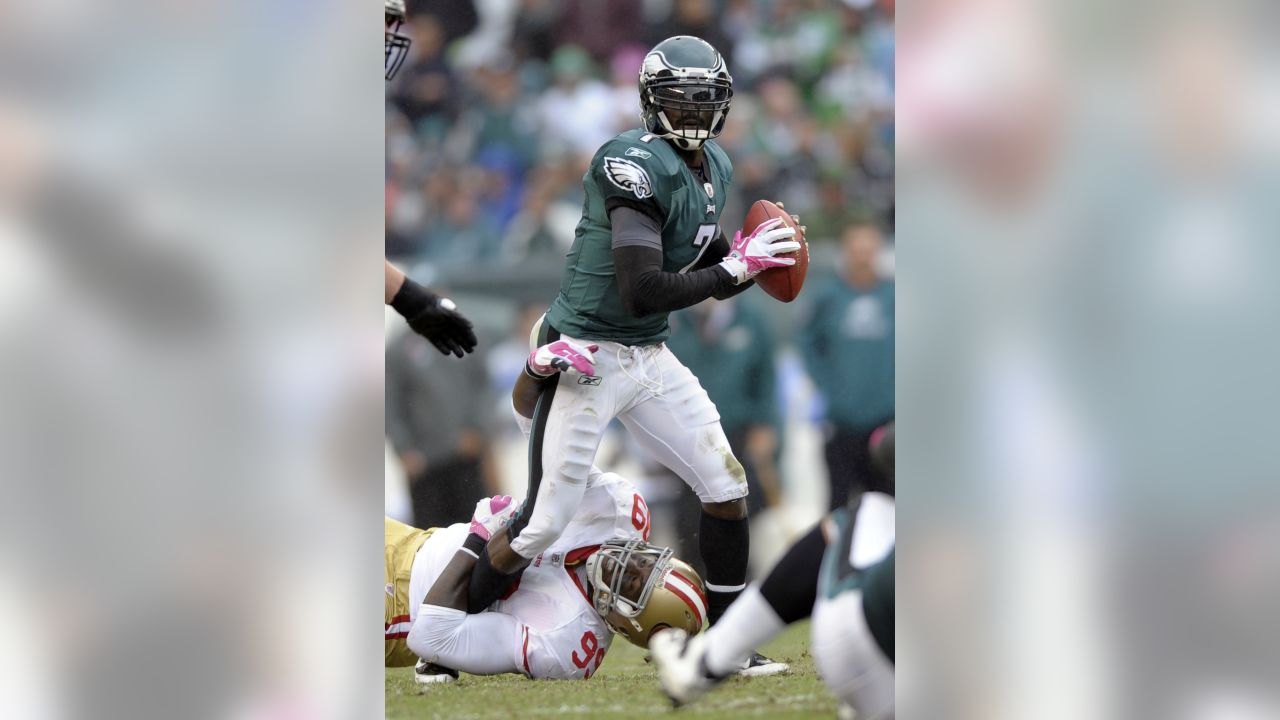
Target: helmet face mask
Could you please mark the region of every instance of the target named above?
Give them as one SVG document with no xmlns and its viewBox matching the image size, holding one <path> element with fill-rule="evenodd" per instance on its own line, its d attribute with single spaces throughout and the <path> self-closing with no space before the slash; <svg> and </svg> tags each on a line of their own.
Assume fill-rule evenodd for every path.
<svg viewBox="0 0 1280 720">
<path fill-rule="evenodd" d="M 612 540 L 605 543 L 588 561 L 589 579 L 593 587 L 593 605 L 601 615 L 607 617 L 615 611 L 625 618 L 635 618 L 644 610 L 656 584 L 673 552 L 669 549 L 652 545 L 639 540 Z"/>
<path fill-rule="evenodd" d="M 670 141 L 682 150 L 697 150 L 705 140 L 716 137 L 722 131 L 733 95 L 732 80 L 720 55 L 709 43 L 691 36 L 676 36 L 663 41 L 647 54 L 642 65 L 639 83 L 641 99 L 641 116 L 647 131 Z"/>
<path fill-rule="evenodd" d="M 384 61 L 385 79 L 389 81 L 393 78 L 407 57 L 411 41 L 409 37 L 400 33 L 405 19 L 405 0 L 384 0 L 385 14 L 385 57 Z"/>
<path fill-rule="evenodd" d="M 611 628 L 639 647 L 647 647 L 649 639 L 654 633 L 667 628 L 681 628 L 694 635 L 702 628 L 706 618 L 706 601 L 701 579 L 691 567 L 672 557 L 672 550 L 637 540 L 613 540 L 606 543 L 588 559 L 587 570 L 592 589 L 592 604 Z"/>
</svg>

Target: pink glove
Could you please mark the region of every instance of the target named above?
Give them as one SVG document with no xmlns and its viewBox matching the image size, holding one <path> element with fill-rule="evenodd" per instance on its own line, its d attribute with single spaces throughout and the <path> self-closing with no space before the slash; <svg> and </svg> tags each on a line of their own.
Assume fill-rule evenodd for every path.
<svg viewBox="0 0 1280 720">
<path fill-rule="evenodd" d="M 483 499 L 478 502 L 470 526 L 470 532 L 478 535 L 487 542 L 494 533 L 511 524 L 517 514 L 521 506 L 514 503 L 512 497 L 503 495 Z"/>
<path fill-rule="evenodd" d="M 795 229 L 784 225 L 782 218 L 775 218 L 757 226 L 752 234 L 744 237 L 740 229 L 735 235 L 731 243 L 731 252 L 720 265 L 734 276 L 738 284 L 745 282 L 766 269 L 795 265 L 795 259 L 774 256 L 801 249 L 797 241 L 787 239 L 795 236 Z"/>
<path fill-rule="evenodd" d="M 528 359 L 528 367 L 531 372 L 541 377 L 547 377 L 557 372 L 578 373 L 589 376 L 594 376 L 594 352 L 600 348 L 597 344 L 583 346 L 566 340 L 558 340 L 533 350 Z"/>
</svg>

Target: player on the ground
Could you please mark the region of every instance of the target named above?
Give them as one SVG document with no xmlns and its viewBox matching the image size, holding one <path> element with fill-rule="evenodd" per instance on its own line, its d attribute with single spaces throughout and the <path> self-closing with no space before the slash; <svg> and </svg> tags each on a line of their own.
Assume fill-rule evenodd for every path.
<svg viewBox="0 0 1280 720">
<path fill-rule="evenodd" d="M 642 128 L 620 133 L 597 151 L 583 180 L 586 200 L 557 296 L 537 328 L 527 378 L 541 386 L 531 428 L 529 487 L 524 509 L 506 533 L 498 533 L 479 558 L 469 589 L 469 609 L 478 613 L 513 582 L 522 568 L 554 542 L 568 524 L 589 483 L 590 468 L 605 428 L 617 417 L 637 440 L 694 489 L 702 504 L 699 541 L 705 567 L 710 616 L 713 623 L 745 586 L 749 547 L 745 475 L 722 430 L 716 408 L 691 372 L 665 346 L 668 313 L 714 297 L 724 299 L 747 289 L 761 270 L 794 264 L 794 259 L 775 256 L 799 249 L 792 230 L 775 220 L 729 242 L 720 228 L 720 216 L 732 177 L 732 165 L 714 139 L 724 126 L 734 85 L 720 54 L 702 39 L 679 35 L 660 42 L 644 59 L 639 81 Z M 592 355 L 590 374 L 563 375 L 537 358 Z M 744 668 L 750 675 L 780 672 L 787 666 L 756 656 Z"/>
<path fill-rule="evenodd" d="M 812 650 L 819 673 L 838 699 L 855 711 L 858 720 L 882 720 L 894 718 L 894 634 L 895 622 L 894 551 L 891 519 L 886 520 L 884 496 L 876 492 L 852 496 L 848 507 L 837 510 L 794 544 L 762 582 L 751 587 L 729 608 L 721 622 L 701 636 L 679 630 L 655 636 L 650 646 L 662 688 L 677 706 L 696 700 L 734 671 L 742 659 L 773 638 L 789 624 L 812 615 Z M 894 431 L 891 423 L 872 437 L 872 458 L 893 487 Z"/>
<path fill-rule="evenodd" d="M 466 614 L 467 577 L 484 542 L 515 515 L 509 496 L 482 499 L 470 525 L 462 523 L 422 531 L 386 518 L 385 522 L 386 578 L 385 636 L 387 666 L 408 666 L 419 658 L 435 667 L 420 668 L 417 677 L 420 683 L 449 681 L 462 671 L 474 674 L 520 673 L 532 678 L 588 679 L 599 667 L 616 631 L 644 647 L 655 630 L 674 626 L 697 632 L 705 622 L 705 601 L 699 576 L 665 549 L 645 542 L 650 528 L 647 507 L 634 486 L 613 472 L 596 476 L 576 516 L 560 540 L 537 558 L 511 593 L 498 600 L 488 613 Z"/>
<path fill-rule="evenodd" d="M 474 350 L 477 340 L 470 322 L 456 310 L 456 305 L 447 298 L 442 298 L 406 276 L 403 272 L 385 260 L 384 302 L 404 317 L 413 330 L 427 339 L 442 353 L 455 355 L 460 358 Z M 385 15 L 385 56 L 384 60 L 385 80 L 391 80 L 407 56 L 411 38 L 400 32 L 405 18 L 406 10 L 404 0 L 383 0 Z"/>
</svg>

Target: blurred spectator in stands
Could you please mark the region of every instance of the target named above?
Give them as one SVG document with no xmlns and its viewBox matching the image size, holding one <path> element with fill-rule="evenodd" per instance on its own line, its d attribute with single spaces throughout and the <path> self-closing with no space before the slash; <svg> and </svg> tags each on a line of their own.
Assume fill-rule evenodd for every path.
<svg viewBox="0 0 1280 720">
<path fill-rule="evenodd" d="M 507 227 L 502 242 L 502 255 L 505 260 L 515 263 L 534 258 L 560 257 L 567 253 L 572 243 L 576 227 L 581 215 L 581 202 L 564 201 L 558 194 L 558 170 L 553 167 L 544 167 L 535 172 L 526 188 L 520 211 Z"/>
<path fill-rule="evenodd" d="M 845 226 L 866 217 L 891 227 L 893 203 L 893 4 L 891 0 L 778 0 L 690 0 L 682 2 L 495 0 L 453 12 L 451 3 L 411 4 L 413 56 L 389 91 L 387 198 L 388 251 L 451 266 L 483 257 L 519 262 L 561 246 L 564 238 L 560 210 L 581 207 L 581 176 L 592 153 L 613 134 L 638 124 L 636 81 L 639 64 L 650 43 L 674 33 L 695 33 L 721 47 L 736 81 L 733 109 L 719 141 L 735 162 L 735 182 L 730 189 L 724 217 L 738 218 L 750 202 L 766 196 L 784 201 L 809 221 L 811 242 L 838 240 Z M 449 49 L 449 42 L 473 27 L 472 33 Z M 598 68 L 608 68 L 608 84 L 597 78 Z M 476 26 L 474 7 L 483 11 Z"/>
<path fill-rule="evenodd" d="M 729 35 L 724 30 L 719 18 L 714 0 L 682 0 L 673 4 L 672 11 L 665 21 L 652 28 L 648 37 L 649 45 L 652 46 L 669 37 L 680 35 L 690 35 L 702 38 L 713 46 L 727 59 L 733 57 L 733 44 Z"/>
<path fill-rule="evenodd" d="M 500 164 L 511 168 L 519 180 L 536 163 L 539 137 L 538 119 L 532 106 L 523 100 L 515 64 L 508 59 L 500 63 L 478 68 L 473 75 L 479 98 L 463 116 L 459 124 L 470 134 L 474 154 L 486 156 L 490 164 Z"/>
<path fill-rule="evenodd" d="M 556 46 L 555 37 L 559 15 L 557 0 L 520 0 L 512 31 L 512 48 L 517 59 L 522 62 L 533 60 L 548 62 Z"/>
<path fill-rule="evenodd" d="M 818 172 L 823 162 L 822 134 L 816 122 L 808 115 L 798 86 L 789 78 L 779 73 L 762 78 L 758 86 L 759 109 L 751 119 L 746 143 L 748 152 L 753 158 L 764 163 L 764 174 L 759 185 L 751 187 L 749 197 L 770 197 L 785 201 L 795 213 L 809 210 L 816 201 Z"/>
<path fill-rule="evenodd" d="M 478 200 L 480 187 L 483 182 L 483 173 L 476 168 L 470 168 L 459 173 L 458 185 L 454 187 L 443 205 L 444 213 L 439 219 L 428 222 L 424 228 L 420 255 L 423 259 L 459 263 L 492 257 L 497 254 L 500 237 L 496 221 L 492 216 L 481 212 Z"/>
<path fill-rule="evenodd" d="M 834 119 L 842 118 L 860 123 L 893 121 L 894 95 L 890 77 L 872 67 L 865 61 L 863 53 L 857 44 L 849 43 L 840 47 L 835 54 L 833 66 L 817 84 L 815 98 L 823 113 Z"/>
<path fill-rule="evenodd" d="M 613 109 L 616 117 L 613 127 L 614 134 L 640 126 L 640 101 L 637 85 L 638 76 L 645 56 L 649 48 L 643 45 L 631 44 L 619 48 L 612 56 L 610 63 L 611 88 Z"/>
<path fill-rule="evenodd" d="M 894 282 L 881 276 L 877 267 L 882 244 L 881 232 L 871 224 L 849 226 L 843 237 L 843 264 L 840 275 L 825 287 L 814 289 L 812 314 L 800 341 L 806 366 L 826 406 L 826 457 L 830 478 L 830 508 L 844 506 L 851 491 L 884 490 L 885 484 L 871 464 L 868 443 L 874 429 L 894 418 L 895 380 Z"/>
<path fill-rule="evenodd" d="M 815 206 L 804 213 L 803 220 L 807 227 L 806 240 L 811 244 L 836 243 L 851 220 L 849 203 L 844 194 L 843 178 L 839 174 L 831 173 L 822 178 L 818 185 L 817 202 Z"/>
<path fill-rule="evenodd" d="M 542 142 L 549 152 L 568 152 L 576 156 L 585 158 L 582 162 L 584 169 L 587 161 L 601 145 L 612 137 L 615 111 L 609 86 L 593 77 L 594 66 L 591 59 L 580 46 L 564 46 L 555 51 L 551 63 L 554 82 L 541 96 L 538 105 Z"/>
<path fill-rule="evenodd" d="M 408 0 L 407 11 L 411 21 L 426 17 L 434 18 L 439 26 L 443 43 L 446 47 L 455 41 L 469 34 L 477 28 L 479 20 L 474 0 Z"/>
<path fill-rule="evenodd" d="M 559 18 L 557 24 L 556 40 L 562 46 L 571 45 L 583 48 L 596 62 L 605 63 L 617 47 L 643 38 L 644 23 L 642 13 L 642 3 L 635 0 L 561 0 Z"/>
<path fill-rule="evenodd" d="M 762 11 L 759 3 L 755 0 L 727 0 L 720 12 L 721 24 L 726 34 L 734 38 L 740 38 L 754 31 L 761 21 Z M 732 69 L 739 59 L 737 49 L 735 45 L 735 53 L 722 50 L 722 54 L 730 65 L 732 75 Z"/>
<path fill-rule="evenodd" d="M 844 196 L 848 204 L 857 211 L 873 211 L 882 225 L 892 221 L 889 211 L 893 204 L 894 194 L 894 169 L 892 147 L 885 144 L 864 124 L 846 123 L 833 127 L 836 151 L 832 154 L 840 159 L 837 167 L 843 170 Z"/>
<path fill-rule="evenodd" d="M 672 332 L 667 345 L 698 378 L 719 411 L 721 422 L 734 454 L 742 463 L 746 472 L 750 493 L 747 499 L 750 514 L 777 505 L 781 498 L 777 461 L 779 448 L 778 431 L 781 422 L 776 394 L 777 380 L 773 353 L 777 349 L 765 319 L 750 302 L 735 298 L 727 301 L 709 300 L 671 315 Z M 690 501 L 692 527 L 697 527 L 698 504 Z"/>
<path fill-rule="evenodd" d="M 392 89 L 392 101 L 419 132 L 440 136 L 447 131 L 455 109 L 459 93 L 456 80 L 444 53 L 444 37 L 440 21 L 432 15 L 418 15 L 411 20 L 407 29 L 412 41 L 409 57 L 394 82 Z"/>
<path fill-rule="evenodd" d="M 401 332 L 388 346 L 385 363 L 385 419 L 387 436 L 401 461 L 410 489 L 415 525 L 419 527 L 442 527 L 470 515 L 478 499 L 497 492 L 487 438 L 488 396 L 484 367 L 481 361 L 457 362 L 442 355 L 423 338 L 413 332 Z"/>
<path fill-rule="evenodd" d="M 784 73 L 807 86 L 821 74 L 830 53 L 841 40 L 841 15 L 827 3 L 813 0 L 776 0 L 765 5 L 764 18 L 746 25 L 738 37 L 731 63 L 731 72 L 749 87 L 759 77 L 772 71 Z"/>
</svg>

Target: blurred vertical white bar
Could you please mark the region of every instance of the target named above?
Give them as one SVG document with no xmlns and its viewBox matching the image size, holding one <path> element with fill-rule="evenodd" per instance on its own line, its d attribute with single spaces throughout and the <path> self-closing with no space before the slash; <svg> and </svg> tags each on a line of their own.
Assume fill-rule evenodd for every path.
<svg viewBox="0 0 1280 720">
<path fill-rule="evenodd" d="M 368 628 L 378 608 L 382 437 L 382 338 L 381 277 L 383 83 L 373 2 L 298 2 L 231 0 L 196 2 L 47 0 L 0 7 L 0 398 L 0 716 L 31 718 L 365 718 L 382 714 L 381 642 Z"/>
<path fill-rule="evenodd" d="M 904 4 L 898 20 L 898 201 L 900 566 L 902 717 L 1047 718 L 1273 718 L 1280 710 L 1275 622 L 1280 546 L 1274 411 L 1280 398 L 1276 317 L 1280 316 L 1278 221 L 1276 5 L 1272 3 L 1025 3 L 1006 0 Z"/>
</svg>

